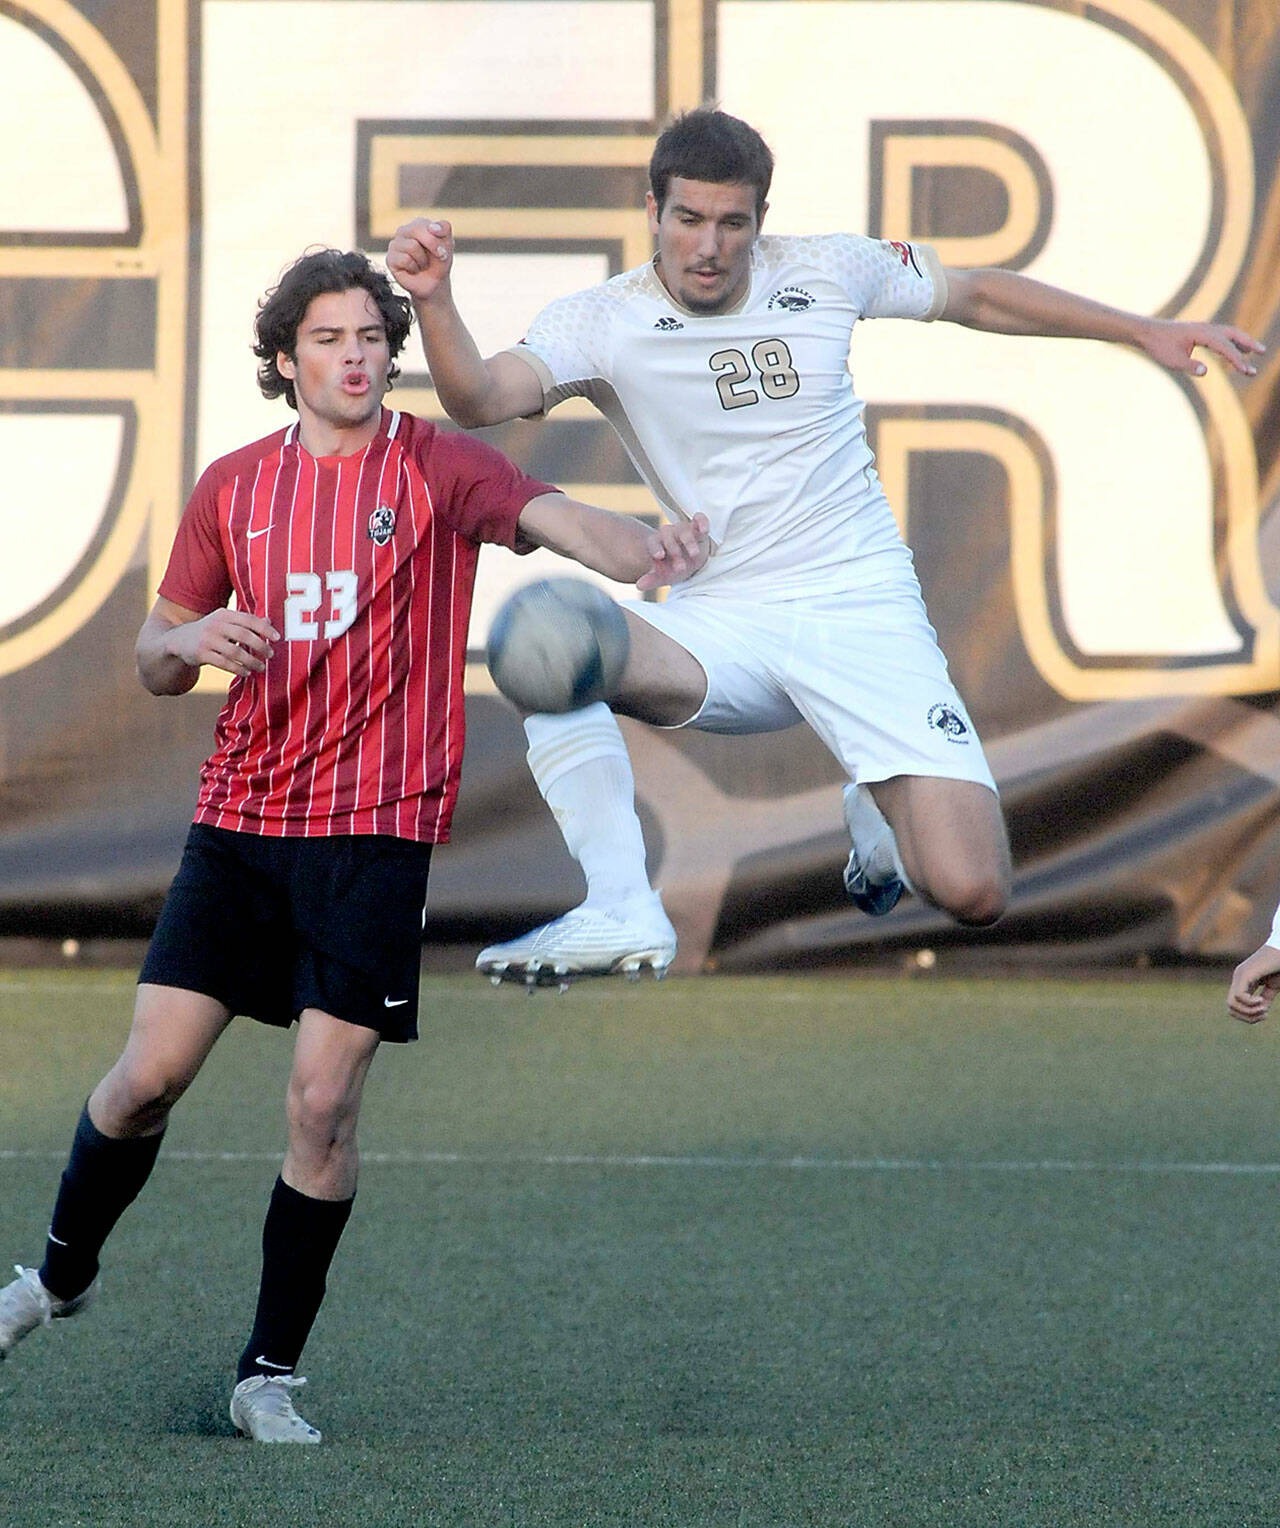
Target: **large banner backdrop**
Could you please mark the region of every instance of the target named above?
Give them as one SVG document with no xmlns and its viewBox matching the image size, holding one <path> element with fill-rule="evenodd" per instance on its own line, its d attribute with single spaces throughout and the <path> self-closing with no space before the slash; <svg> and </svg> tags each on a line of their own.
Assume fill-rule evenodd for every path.
<svg viewBox="0 0 1280 1528">
<path fill-rule="evenodd" d="M 947 264 L 1006 266 L 1145 313 L 1233 320 L 1270 343 L 1257 380 L 1172 378 L 1133 352 L 1091 343 L 1007 338 L 895 321 L 859 325 L 851 358 L 890 498 L 899 511 L 952 672 L 988 745 L 1010 822 L 1017 871 L 1012 912 L 976 941 L 913 902 L 875 923 L 845 905 L 838 769 L 805 728 L 750 740 L 678 734 L 626 724 L 654 875 L 681 930 L 684 966 L 757 967 L 961 942 L 1043 959 L 1236 956 L 1261 940 L 1280 889 L 1280 181 L 1280 7 L 1267 0 L 340 0 L 0 0 L 0 691 L 0 933 L 145 932 L 176 864 L 220 698 L 216 682 L 183 699 L 153 699 L 136 683 L 131 655 L 188 490 L 208 459 L 284 424 L 287 410 L 258 396 L 249 344 L 256 299 L 306 245 L 384 249 L 398 223 L 427 209 L 451 218 L 459 235 L 458 300 L 486 353 L 514 342 L 542 303 L 648 258 L 643 172 L 656 128 L 674 111 L 712 98 L 763 130 L 779 160 L 767 226 L 778 233 L 847 230 L 933 241 Z M 566 908 L 582 885 L 525 770 L 521 727 L 477 660 L 470 665 L 469 743 L 454 845 L 437 856 L 429 939 L 477 943 Z M 646 515 L 655 509 L 618 441 L 590 409 L 576 405 L 489 434 L 526 468 L 587 498 Z M 556 561 L 485 551 L 471 637 L 477 657 L 498 601 Z M 393 404 L 441 416 L 413 339 Z"/>
</svg>

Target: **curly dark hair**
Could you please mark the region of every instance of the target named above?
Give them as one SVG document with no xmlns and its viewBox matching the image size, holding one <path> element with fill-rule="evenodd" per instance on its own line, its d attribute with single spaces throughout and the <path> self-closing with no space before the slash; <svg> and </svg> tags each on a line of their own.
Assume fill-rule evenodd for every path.
<svg viewBox="0 0 1280 1528">
<path fill-rule="evenodd" d="M 322 249 L 304 254 L 285 271 L 279 282 L 260 303 L 255 323 L 256 342 L 252 349 L 261 362 L 256 379 L 262 392 L 267 399 L 283 396 L 291 407 L 297 408 L 295 387 L 277 368 L 277 355 L 283 353 L 295 359 L 298 329 L 312 300 L 318 295 L 362 288 L 371 295 L 386 327 L 390 355 L 393 361 L 405 343 L 413 317 L 410 299 L 396 294 L 387 275 L 376 268 L 362 252 Z M 389 385 L 400 373 L 394 363 L 388 370 Z"/>
<path fill-rule="evenodd" d="M 745 122 L 713 107 L 700 107 L 674 118 L 657 139 L 649 168 L 650 185 L 660 216 L 672 177 L 719 184 L 734 183 L 752 186 L 756 192 L 757 223 L 762 216 L 774 166 L 773 154 L 759 133 Z"/>
</svg>

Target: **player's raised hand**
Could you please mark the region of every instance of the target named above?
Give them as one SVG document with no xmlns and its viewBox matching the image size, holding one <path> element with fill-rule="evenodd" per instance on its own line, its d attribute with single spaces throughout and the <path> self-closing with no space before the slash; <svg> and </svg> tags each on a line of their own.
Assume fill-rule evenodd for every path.
<svg viewBox="0 0 1280 1528">
<path fill-rule="evenodd" d="M 1205 375 L 1207 368 L 1198 351 L 1207 350 L 1222 358 L 1239 374 L 1255 376 L 1258 369 L 1251 358 L 1265 352 L 1265 345 L 1244 331 L 1232 325 L 1161 320 L 1153 320 L 1145 326 L 1140 339 L 1141 349 L 1168 369 L 1199 377 Z"/>
<path fill-rule="evenodd" d="M 703 513 L 697 513 L 688 521 L 664 523 L 651 533 L 645 545 L 654 565 L 637 581 L 636 588 L 642 592 L 687 580 L 705 564 L 710 553 L 709 521 Z"/>
<path fill-rule="evenodd" d="M 1243 1022 L 1254 1024 L 1265 1018 L 1272 1001 L 1280 987 L 1280 950 L 1270 945 L 1263 945 L 1236 968 L 1232 976 L 1227 1003 L 1229 1013 Z"/>
<path fill-rule="evenodd" d="M 415 302 L 428 300 L 447 283 L 454 257 L 454 235 L 449 221 L 418 218 L 400 226 L 389 245 L 385 262 L 389 273 Z"/>
<path fill-rule="evenodd" d="M 273 643 L 280 640 L 280 635 L 267 619 L 252 613 L 222 607 L 202 618 L 172 628 L 167 637 L 168 652 L 193 669 L 207 664 L 239 676 L 262 672 L 273 653 Z"/>
</svg>

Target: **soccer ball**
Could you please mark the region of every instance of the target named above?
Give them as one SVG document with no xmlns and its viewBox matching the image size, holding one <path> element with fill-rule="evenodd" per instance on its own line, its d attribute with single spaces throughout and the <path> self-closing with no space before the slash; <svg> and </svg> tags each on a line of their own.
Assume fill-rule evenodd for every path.
<svg viewBox="0 0 1280 1528">
<path fill-rule="evenodd" d="M 489 670 L 499 690 L 521 710 L 536 713 L 562 713 L 578 709 L 611 696 L 620 680 L 629 652 L 629 637 L 624 612 L 604 591 L 584 580 L 572 577 L 556 577 L 529 584 L 515 592 L 497 612 L 489 635 L 486 654 Z"/>
</svg>

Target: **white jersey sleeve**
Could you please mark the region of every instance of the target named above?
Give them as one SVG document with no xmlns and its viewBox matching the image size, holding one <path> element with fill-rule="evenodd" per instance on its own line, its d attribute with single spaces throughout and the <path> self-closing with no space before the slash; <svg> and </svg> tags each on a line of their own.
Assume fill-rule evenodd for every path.
<svg viewBox="0 0 1280 1528">
<path fill-rule="evenodd" d="M 591 396 L 595 385 L 610 375 L 611 328 L 618 304 L 608 283 L 553 301 L 534 318 L 524 338 L 511 350 L 533 368 L 543 386 L 544 411 L 570 396 Z"/>
<path fill-rule="evenodd" d="M 1280 948 L 1280 906 L 1278 906 L 1273 919 L 1270 933 L 1266 941 L 1267 944 L 1275 948 Z"/>
<path fill-rule="evenodd" d="M 927 244 L 880 240 L 849 233 L 840 233 L 777 241 L 783 252 L 802 258 L 842 287 L 861 318 L 903 318 L 929 321 L 939 317 L 947 303 L 946 273 L 934 249 Z"/>
</svg>

